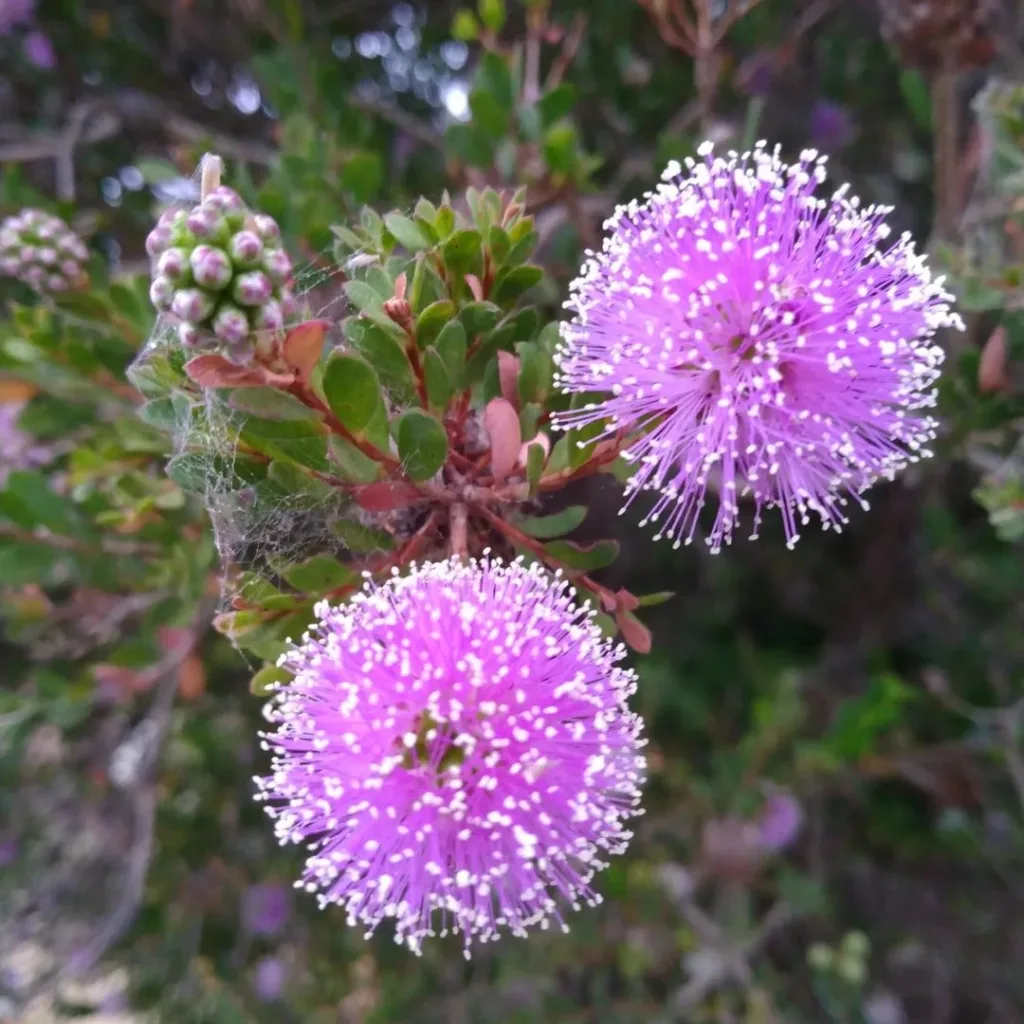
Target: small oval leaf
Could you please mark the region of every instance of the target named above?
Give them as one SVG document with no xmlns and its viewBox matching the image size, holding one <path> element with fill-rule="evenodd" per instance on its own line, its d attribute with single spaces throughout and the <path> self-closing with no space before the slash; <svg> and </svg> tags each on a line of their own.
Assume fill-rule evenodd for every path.
<svg viewBox="0 0 1024 1024">
<path fill-rule="evenodd" d="M 325 397 L 331 410 L 344 427 L 357 435 L 368 426 L 382 400 L 378 378 L 372 366 L 363 358 L 353 354 L 336 352 L 329 358 L 324 372 L 322 386 Z"/>
<path fill-rule="evenodd" d="M 412 480 L 426 480 L 435 475 L 444 465 L 448 452 L 448 438 L 444 427 L 435 417 L 421 410 L 411 409 L 399 419 L 396 435 L 399 455 L 404 471 Z"/>
<path fill-rule="evenodd" d="M 537 539 L 547 540 L 562 536 L 579 527 L 586 518 L 588 510 L 584 505 L 568 506 L 559 512 L 547 516 L 523 518 L 516 523 L 519 529 L 524 533 Z"/>
</svg>

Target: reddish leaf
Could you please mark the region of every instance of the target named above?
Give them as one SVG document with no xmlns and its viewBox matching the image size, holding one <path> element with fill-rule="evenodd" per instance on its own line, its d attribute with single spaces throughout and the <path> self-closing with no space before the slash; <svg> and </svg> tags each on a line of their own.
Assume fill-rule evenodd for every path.
<svg viewBox="0 0 1024 1024">
<path fill-rule="evenodd" d="M 490 439 L 491 453 L 491 468 L 495 483 L 500 483 L 512 472 L 518 461 L 521 444 L 521 433 L 519 419 L 515 409 L 509 402 L 502 398 L 496 398 L 487 404 L 484 414 L 484 425 Z"/>
<path fill-rule="evenodd" d="M 629 611 L 634 611 L 639 605 L 639 600 L 626 589 L 621 589 L 616 592 L 616 597 L 619 607 Z"/>
<path fill-rule="evenodd" d="M 239 366 L 216 354 L 208 354 L 195 357 L 184 366 L 185 374 L 200 387 L 213 388 L 268 387 L 285 386 L 293 382 L 293 375 L 278 374 L 261 365 Z"/>
<path fill-rule="evenodd" d="M 620 608 L 615 615 L 616 622 L 627 645 L 638 653 L 645 654 L 650 652 L 652 645 L 652 635 L 649 629 L 630 612 Z"/>
<path fill-rule="evenodd" d="M 518 380 L 520 369 L 520 360 L 509 352 L 498 352 L 498 365 L 500 388 L 502 397 L 518 411 L 519 407 Z"/>
<path fill-rule="evenodd" d="M 422 494 L 411 484 L 399 481 L 383 481 L 354 488 L 354 497 L 359 507 L 372 512 L 385 512 L 415 504 L 422 500 Z"/>
<path fill-rule="evenodd" d="M 482 285 L 478 277 L 472 274 L 466 274 L 464 278 L 476 302 L 480 302 L 484 300 L 484 294 Z"/>
<path fill-rule="evenodd" d="M 308 381 L 322 354 L 324 336 L 330 325 L 327 320 L 312 320 L 299 325 L 289 332 L 282 345 L 282 356 L 286 363 L 297 371 L 299 378 L 304 381 Z"/>
<path fill-rule="evenodd" d="M 978 389 L 984 394 L 998 393 L 1007 391 L 1011 385 L 1007 369 L 1007 341 L 1005 328 L 1000 326 L 995 329 L 982 350 L 978 371 Z"/>
</svg>

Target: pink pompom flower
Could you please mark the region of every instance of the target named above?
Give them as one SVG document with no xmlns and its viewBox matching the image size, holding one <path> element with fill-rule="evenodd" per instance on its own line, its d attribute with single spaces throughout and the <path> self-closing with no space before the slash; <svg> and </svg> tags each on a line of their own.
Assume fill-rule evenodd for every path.
<svg viewBox="0 0 1024 1024">
<path fill-rule="evenodd" d="M 467 959 L 472 941 L 495 941 L 503 931 L 523 937 L 531 926 L 563 925 L 563 906 L 599 902 L 591 878 L 628 845 L 627 820 L 637 814 L 644 769 L 640 720 L 626 705 L 636 683 L 634 674 L 618 665 L 626 650 L 603 636 L 588 606 L 579 606 L 568 583 L 538 565 L 485 560 L 428 562 L 364 590 L 343 606 L 318 605 L 316 626 L 280 660 L 294 678 L 280 687 L 265 712 L 277 730 L 264 737 L 273 754 L 271 775 L 256 780 L 282 842 L 307 844 L 310 851 L 299 886 L 319 894 L 320 905 L 342 904 L 351 924 L 362 923 L 371 934 L 384 919 L 394 920 L 397 940 L 418 954 L 426 936 L 462 933 Z"/>
<path fill-rule="evenodd" d="M 658 189 L 616 210 L 601 252 L 590 256 L 572 290 L 557 357 L 560 385 L 581 403 L 557 419 L 562 429 L 600 423 L 604 436 L 623 431 L 632 439 L 626 457 L 636 468 L 627 486 L 627 504 L 642 490 L 659 494 L 644 522 L 658 522 L 658 536 L 689 544 L 710 489 L 718 493 L 718 509 L 706 541 L 714 552 L 732 541 L 744 495 L 754 504 L 753 537 L 765 508 L 779 507 L 790 547 L 814 513 L 826 528 L 841 529 L 850 497 L 866 508 L 862 492 L 927 455 L 938 424 L 926 411 L 933 406 L 943 352 L 932 339 L 941 327 L 963 327 L 941 278 L 934 279 L 907 233 L 888 245 L 887 207 L 863 206 L 842 186 L 827 199 L 814 195 L 825 178 L 825 158 L 808 149 L 791 166 L 760 143 L 752 152 L 714 157 L 710 143 L 700 147 L 701 160 L 670 164 Z"/>
</svg>

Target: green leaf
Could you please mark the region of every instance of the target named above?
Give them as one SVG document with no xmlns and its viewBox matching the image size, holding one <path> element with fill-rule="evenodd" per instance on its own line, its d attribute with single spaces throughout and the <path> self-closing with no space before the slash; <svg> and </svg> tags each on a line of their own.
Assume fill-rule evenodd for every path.
<svg viewBox="0 0 1024 1024">
<path fill-rule="evenodd" d="M 454 233 L 443 245 L 442 253 L 445 264 L 451 269 L 462 272 L 468 271 L 473 265 L 479 256 L 482 244 L 482 237 L 479 231 L 466 229 Z"/>
<path fill-rule="evenodd" d="M 455 229 L 456 219 L 454 211 L 447 201 L 438 209 L 435 226 L 441 239 L 447 239 Z"/>
<path fill-rule="evenodd" d="M 572 570 L 589 571 L 603 568 L 613 563 L 619 553 L 619 543 L 609 540 L 601 541 L 585 546 L 562 540 L 556 540 L 544 545 L 545 551 L 560 562 L 567 568 Z"/>
<path fill-rule="evenodd" d="M 180 420 L 176 406 L 172 398 L 151 399 L 139 408 L 138 414 L 144 422 L 168 433 L 173 433 L 178 427 Z"/>
<path fill-rule="evenodd" d="M 328 359 L 324 372 L 322 385 L 325 397 L 333 413 L 343 425 L 354 434 L 360 435 L 369 425 L 378 407 L 383 402 L 377 374 L 368 361 L 357 355 L 335 352 Z"/>
<path fill-rule="evenodd" d="M 499 267 L 503 264 L 508 255 L 511 248 L 511 243 L 507 233 L 502 227 L 495 225 L 489 228 L 487 235 L 487 242 L 494 264 Z"/>
<path fill-rule="evenodd" d="M 285 460 L 275 460 L 269 466 L 266 477 L 279 491 L 283 496 L 296 503 L 303 500 L 318 504 L 329 502 L 338 498 L 338 492 L 329 484 L 318 479 L 293 462 Z"/>
<path fill-rule="evenodd" d="M 293 674 L 284 669 L 273 664 L 266 664 L 252 678 L 250 682 L 250 691 L 254 696 L 266 697 L 271 695 L 280 686 L 289 682 L 293 679 Z"/>
<path fill-rule="evenodd" d="M 482 301 L 468 303 L 462 307 L 459 313 L 459 319 L 464 327 L 467 336 L 471 339 L 480 334 L 490 331 L 498 322 L 502 315 L 501 309 L 492 302 Z"/>
<path fill-rule="evenodd" d="M 41 527 L 55 534 L 70 537 L 89 537 L 94 532 L 89 522 L 84 518 L 71 500 L 53 491 L 45 475 L 17 470 L 8 476 L 5 487 L 0 493 L 0 518 L 5 518 L 31 533 Z"/>
<path fill-rule="evenodd" d="M 520 530 L 528 535 L 537 539 L 547 540 L 562 536 L 579 527 L 586 518 L 588 511 L 587 507 L 582 505 L 568 507 L 557 513 L 540 517 L 528 517 L 517 520 L 516 524 Z"/>
<path fill-rule="evenodd" d="M 416 392 L 413 372 L 404 348 L 398 340 L 374 323 L 361 318 L 347 322 L 346 332 L 362 355 L 375 369 L 381 383 L 403 401 L 411 400 Z"/>
<path fill-rule="evenodd" d="M 515 104 L 515 88 L 510 68 L 507 60 L 496 52 L 488 50 L 481 57 L 477 69 L 475 82 L 492 94 L 503 109 L 511 112 Z"/>
<path fill-rule="evenodd" d="M 494 149 L 490 136 L 482 129 L 472 124 L 454 123 L 446 129 L 444 137 L 445 148 L 466 164 L 477 167 L 487 167 L 492 164 Z M 438 231 L 443 239 L 447 233 Z"/>
<path fill-rule="evenodd" d="M 431 242 L 422 229 L 411 219 L 398 212 L 392 212 L 385 215 L 384 221 L 387 228 L 395 238 L 397 242 L 411 252 L 416 252 L 430 248 Z"/>
<path fill-rule="evenodd" d="M 425 348 L 436 338 L 442 329 L 455 315 L 455 305 L 449 300 L 441 300 L 426 307 L 416 320 L 415 331 L 418 345 Z"/>
<path fill-rule="evenodd" d="M 443 359 L 435 347 L 431 347 L 425 352 L 423 360 L 424 375 L 428 400 L 431 410 L 440 413 L 446 408 L 453 392 L 452 385 Z"/>
<path fill-rule="evenodd" d="M 434 346 L 443 361 L 448 379 L 454 391 L 460 389 L 466 362 L 467 342 L 466 330 L 460 320 L 451 320 L 442 329 L 435 339 Z"/>
<path fill-rule="evenodd" d="M 508 133 L 511 116 L 511 111 L 503 105 L 495 95 L 485 88 L 479 87 L 472 90 L 469 97 L 469 104 L 474 125 L 484 132 L 493 140 L 498 140 L 502 138 Z"/>
<path fill-rule="evenodd" d="M 350 520 L 342 520 L 332 524 L 332 530 L 352 553 L 359 555 L 367 555 L 392 550 L 394 546 L 394 541 L 391 535 L 385 530 Z"/>
<path fill-rule="evenodd" d="M 364 280 L 351 280 L 344 283 L 344 292 L 349 300 L 357 310 L 367 311 L 381 306 L 381 297 L 373 287 Z"/>
<path fill-rule="evenodd" d="M 70 291 L 56 294 L 50 298 L 60 310 L 80 319 L 97 322 L 105 324 L 109 322 L 113 310 L 111 305 L 94 292 L 77 292 Z"/>
<path fill-rule="evenodd" d="M 357 584 L 360 578 L 357 573 L 328 554 L 318 554 L 302 562 L 281 569 L 281 575 L 292 587 L 304 594 L 312 596 L 321 596 L 345 587 Z"/>
<path fill-rule="evenodd" d="M 538 101 L 537 106 L 545 128 L 568 116 L 576 102 L 576 89 L 570 82 L 564 82 L 547 93 Z"/>
<path fill-rule="evenodd" d="M 662 592 L 657 592 L 642 596 L 637 597 L 638 607 L 652 607 L 666 603 L 675 596 L 675 592 L 664 591 Z"/>
<path fill-rule="evenodd" d="M 373 200 L 379 192 L 384 176 L 383 161 L 378 153 L 370 151 L 362 151 L 354 154 L 348 159 L 340 173 L 340 181 L 342 188 L 352 193 L 357 203 L 367 203 Z"/>
<path fill-rule="evenodd" d="M 448 444 L 447 435 L 443 426 L 436 418 L 425 412 L 414 409 L 405 413 L 398 422 L 397 437 L 399 455 L 405 472 L 413 480 L 420 481 L 429 479 L 439 471 L 447 458 Z"/>
<path fill-rule="evenodd" d="M 228 400 L 228 405 L 235 410 L 268 419 L 296 420 L 321 418 L 321 414 L 316 410 L 310 408 L 288 393 L 272 388 L 242 388 L 231 391 Z"/>
<path fill-rule="evenodd" d="M 478 11 L 480 19 L 484 26 L 494 33 L 500 32 L 505 23 L 506 11 L 504 0 L 478 0 Z"/>
<path fill-rule="evenodd" d="M 921 73 L 913 69 L 907 68 L 900 73 L 900 90 L 907 107 L 920 130 L 930 133 L 932 129 L 933 114 L 929 87 Z"/>
<path fill-rule="evenodd" d="M 511 304 L 531 288 L 538 284 L 543 278 L 544 274 L 543 269 L 534 265 L 527 264 L 514 267 L 502 272 L 497 278 L 491 293 L 492 300 L 499 305 Z"/>
<path fill-rule="evenodd" d="M 359 484 L 369 484 L 377 480 L 383 470 L 378 462 L 366 455 L 348 441 L 336 435 L 331 435 L 328 444 L 329 453 L 336 475 L 349 482 Z"/>
<path fill-rule="evenodd" d="M 454 39 L 464 42 L 472 42 L 478 38 L 480 31 L 480 26 L 474 13 L 466 9 L 460 9 L 456 13 L 453 20 L 451 31 Z"/>
<path fill-rule="evenodd" d="M 529 491 L 531 497 L 536 495 L 546 460 L 546 452 L 543 446 L 538 443 L 528 444 L 527 452 L 526 475 Z"/>
<path fill-rule="evenodd" d="M 321 472 L 328 472 L 326 427 L 314 421 L 279 421 L 250 418 L 243 422 L 240 434 L 242 440 L 256 450 L 272 458 L 281 457 Z"/>
<path fill-rule="evenodd" d="M 544 159 L 551 171 L 562 174 L 570 174 L 576 166 L 579 152 L 579 140 L 576 126 L 568 121 L 562 121 L 552 126 L 547 132 L 543 141 Z"/>
</svg>

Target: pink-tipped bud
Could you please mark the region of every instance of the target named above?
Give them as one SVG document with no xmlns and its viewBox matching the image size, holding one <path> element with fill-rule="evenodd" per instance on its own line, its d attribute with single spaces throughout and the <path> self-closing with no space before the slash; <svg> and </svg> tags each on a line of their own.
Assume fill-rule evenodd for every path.
<svg viewBox="0 0 1024 1024">
<path fill-rule="evenodd" d="M 174 282 L 169 278 L 161 275 L 153 279 L 150 288 L 150 299 L 155 308 L 162 312 L 166 312 L 170 310 L 175 291 Z"/>
<path fill-rule="evenodd" d="M 264 214 L 255 214 L 252 219 L 253 226 L 262 239 L 267 243 L 274 242 L 280 239 L 280 230 L 276 221 L 268 215 Z"/>
<path fill-rule="evenodd" d="M 199 324 L 207 318 L 213 311 L 214 301 L 204 292 L 194 287 L 177 291 L 172 300 L 171 311 L 179 318 L 193 324 Z"/>
<path fill-rule="evenodd" d="M 245 267 L 255 267 L 264 255 L 264 245 L 258 234 L 250 229 L 237 232 L 232 238 L 229 249 L 232 259 L 239 265 Z"/>
<path fill-rule="evenodd" d="M 284 325 L 284 315 L 281 304 L 274 300 L 270 300 L 257 310 L 254 317 L 254 325 L 257 330 L 271 331 L 280 330 Z"/>
<path fill-rule="evenodd" d="M 23 279 L 30 287 L 40 291 L 44 288 L 47 276 L 45 271 L 40 266 L 33 266 L 24 272 Z"/>
<path fill-rule="evenodd" d="M 72 234 L 67 234 L 60 239 L 58 247 L 62 252 L 78 260 L 83 261 L 87 259 L 89 255 L 88 250 L 82 241 Z"/>
<path fill-rule="evenodd" d="M 63 229 L 62 225 L 51 222 L 47 222 L 37 226 L 35 232 L 38 239 L 42 241 L 52 241 Z"/>
<path fill-rule="evenodd" d="M 196 282 L 203 287 L 211 289 L 222 289 L 230 282 L 233 272 L 231 262 L 227 254 L 223 250 L 207 245 L 200 245 L 192 251 L 189 262 Z"/>
<path fill-rule="evenodd" d="M 270 249 L 264 253 L 262 264 L 264 269 L 274 283 L 281 284 L 288 282 L 292 276 L 293 268 L 289 255 L 282 249 Z"/>
<path fill-rule="evenodd" d="M 39 254 L 39 250 L 32 246 L 23 246 L 18 254 L 23 264 L 32 264 L 38 262 Z"/>
<path fill-rule="evenodd" d="M 69 286 L 68 282 L 61 274 L 51 274 L 47 280 L 47 286 L 50 291 L 58 292 L 67 290 Z"/>
<path fill-rule="evenodd" d="M 232 294 L 235 301 L 244 306 L 261 306 L 269 300 L 273 292 L 273 286 L 267 275 L 260 271 L 252 271 L 240 275 L 235 281 Z"/>
<path fill-rule="evenodd" d="M 249 335 L 251 331 L 249 320 L 245 313 L 239 308 L 225 304 L 218 311 L 214 317 L 212 324 L 215 336 L 221 341 L 229 345 L 237 344 L 245 340 Z"/>
<path fill-rule="evenodd" d="M 151 257 L 155 258 L 161 254 L 170 244 L 171 238 L 171 230 L 169 226 L 159 225 L 148 234 L 145 244 L 147 252 Z"/>
<path fill-rule="evenodd" d="M 82 270 L 79 264 L 75 261 L 66 259 L 60 265 L 60 270 L 68 280 L 73 281 L 82 276 Z"/>
<path fill-rule="evenodd" d="M 189 261 L 187 251 L 181 248 L 167 248 L 160 256 L 156 264 L 156 274 L 168 277 L 171 281 L 181 284 L 189 275 Z"/>
<path fill-rule="evenodd" d="M 158 218 L 157 225 L 167 228 L 170 231 L 184 224 L 188 214 L 183 209 L 171 207 L 163 211 Z"/>
<path fill-rule="evenodd" d="M 47 246 L 39 248 L 38 253 L 39 262 L 44 265 L 50 267 L 55 266 L 58 261 L 58 253 L 54 248 Z"/>
<path fill-rule="evenodd" d="M 197 208 L 188 216 L 187 223 L 188 230 L 197 238 L 204 239 L 215 239 L 223 235 L 226 230 L 226 225 L 216 209 L 204 205 Z"/>
<path fill-rule="evenodd" d="M 227 186 L 221 185 L 212 190 L 204 200 L 204 204 L 208 205 L 222 212 L 240 211 L 244 209 L 244 202 L 236 191 Z"/>
<path fill-rule="evenodd" d="M 20 263 L 16 257 L 8 256 L 0 257 L 0 275 L 7 276 L 16 276 L 20 267 Z"/>
<path fill-rule="evenodd" d="M 298 308 L 298 301 L 288 288 L 282 288 L 280 295 L 280 303 L 283 315 L 286 321 L 290 320 L 296 315 Z"/>
<path fill-rule="evenodd" d="M 179 341 L 184 347 L 191 348 L 198 348 L 202 346 L 204 340 L 204 336 L 202 331 L 194 325 L 190 323 L 180 323 L 177 329 L 177 336 Z"/>
</svg>

